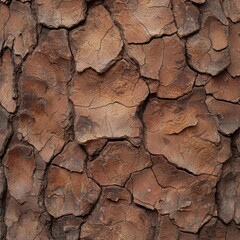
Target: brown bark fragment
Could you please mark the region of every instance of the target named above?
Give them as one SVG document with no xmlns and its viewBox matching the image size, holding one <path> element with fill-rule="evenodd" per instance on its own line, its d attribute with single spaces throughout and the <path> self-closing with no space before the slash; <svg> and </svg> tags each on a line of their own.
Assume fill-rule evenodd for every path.
<svg viewBox="0 0 240 240">
<path fill-rule="evenodd" d="M 176 29 L 173 16 L 171 9 L 171 0 L 156 1 L 140 0 L 132 1 L 128 1 L 124 0 L 116 1 L 107 0 L 106 3 L 107 6 L 110 10 L 114 18 L 120 25 L 123 30 L 124 36 L 128 43 L 141 43 L 149 41 L 153 37 L 158 37 L 162 35 L 169 35 L 175 33 Z"/>
<path fill-rule="evenodd" d="M 104 186 L 109 185 L 115 185 L 124 186 L 126 182 L 129 178 L 131 173 L 141 170 L 147 167 L 151 166 L 151 162 L 150 157 L 145 151 L 142 147 L 140 148 L 133 147 L 131 143 L 125 141 L 121 142 L 114 142 L 108 143 L 104 149 L 99 156 L 93 161 L 89 163 L 88 167 L 91 177 L 96 180 L 99 184 Z"/>
<path fill-rule="evenodd" d="M 155 79 L 159 80 L 160 82 L 157 93 L 157 96 L 163 98 L 176 98 L 185 94 L 191 91 L 195 80 L 196 75 L 186 64 L 184 47 L 185 47 L 184 41 L 179 40 L 179 39 L 176 35 L 169 37 L 164 37 L 160 39 L 153 39 L 150 43 L 142 45 L 128 45 L 128 51 L 129 55 L 140 65 L 140 69 L 141 75 L 148 78 Z"/>
<path fill-rule="evenodd" d="M 211 97 L 206 98 L 206 103 L 211 114 L 214 115 L 215 120 L 219 131 L 227 135 L 229 135 L 236 131 L 240 126 L 240 105 L 238 104 L 234 104 L 226 102 L 220 101 L 218 101 Z"/>
<path fill-rule="evenodd" d="M 65 131 L 69 126 L 69 119 L 70 109 L 68 103 L 68 99 L 66 95 L 66 83 L 70 80 L 71 60 L 71 54 L 68 46 L 66 30 L 53 30 L 48 32 L 46 37 L 40 42 L 39 46 L 35 50 L 32 56 L 30 56 L 24 64 L 22 77 L 20 79 L 22 95 L 22 100 L 19 113 L 19 125 L 18 132 L 22 134 L 23 138 L 35 147 L 39 152 L 44 161 L 48 161 L 61 150 L 66 140 Z"/>
<path fill-rule="evenodd" d="M 214 96 L 214 98 L 221 100 L 230 101 L 228 102 L 238 103 L 240 99 L 240 86 L 239 81 L 240 83 L 240 78 L 234 78 L 230 76 L 227 72 L 224 72 L 213 78 L 207 83 L 205 87 L 207 95 L 208 94 L 210 94 Z"/>
<path fill-rule="evenodd" d="M 4 36 L 2 36 L 5 41 L 4 46 L 6 46 L 13 49 L 15 54 L 20 56 L 23 58 L 30 52 L 37 43 L 36 22 L 33 17 L 29 4 L 24 4 L 18 1 L 12 1 L 9 10 L 8 15 L 4 9 L 3 22 L 3 29 Z M 6 15 L 10 16 L 6 19 Z M 1 35 L 0 38 L 1 39 Z"/>
<path fill-rule="evenodd" d="M 162 154 L 171 162 L 196 174 L 210 174 L 217 175 L 221 167 L 221 163 L 224 163 L 230 156 L 230 144 L 228 139 L 219 135 L 217 129 L 214 119 L 209 114 L 207 107 L 204 103 L 205 99 L 205 95 L 204 90 L 200 89 L 194 91 L 194 93 L 184 98 L 177 100 L 161 100 L 154 98 L 150 99 L 143 116 L 143 120 L 146 128 L 145 135 L 145 145 L 152 154 Z"/>
<path fill-rule="evenodd" d="M 138 72 L 130 65 L 124 61 L 120 61 L 113 66 L 106 74 L 98 75 L 94 70 L 87 70 L 81 74 L 76 74 L 73 80 L 73 84 L 70 90 L 70 97 L 73 102 L 76 115 L 75 120 L 75 136 L 79 143 L 84 143 L 90 140 L 106 137 L 111 138 L 130 137 L 132 138 L 139 137 L 142 125 L 136 115 L 137 108 L 140 103 L 144 101 L 148 94 L 148 89 L 146 84 L 139 76 Z"/>
<path fill-rule="evenodd" d="M 47 0 L 49 1 L 42 0 L 39 0 L 35 1 L 37 8 L 37 12 L 38 22 L 48 26 L 49 27 L 57 28 L 62 27 L 70 28 L 71 27 L 77 24 L 85 19 L 86 11 L 86 7 L 85 0 L 75 0 L 71 1 L 65 0 Z"/>
<path fill-rule="evenodd" d="M 94 210 L 91 215 L 88 219 L 86 223 L 83 224 L 81 231 L 80 239 L 94 239 L 98 240 L 113 239 L 127 239 L 132 240 L 137 239 L 141 240 L 150 239 L 154 239 L 154 226 L 155 214 L 144 209 L 136 207 L 135 205 L 131 205 L 131 197 L 129 192 L 125 189 L 117 187 L 110 187 L 103 189 L 103 193 L 99 203 Z"/>
<path fill-rule="evenodd" d="M 49 213 L 56 218 L 66 215 L 71 214 L 75 216 L 81 216 L 85 215 L 89 213 L 92 207 L 96 202 L 99 196 L 100 192 L 100 188 L 90 179 L 89 179 L 85 173 L 81 173 L 71 172 L 62 168 L 54 166 L 51 166 L 48 173 L 48 177 L 47 181 L 48 183 L 47 187 L 45 191 L 45 205 Z"/>
<path fill-rule="evenodd" d="M 173 12 L 175 19 L 178 31 L 178 36 L 183 37 L 195 32 L 200 29 L 199 18 L 199 12 L 198 8 L 191 3 L 185 0 L 173 0 L 172 2 L 173 8 Z"/>
<path fill-rule="evenodd" d="M 237 24 L 230 24 L 229 44 L 229 48 L 230 52 L 231 62 L 228 68 L 228 72 L 230 73 L 232 77 L 240 76 L 239 63 L 240 65 L 240 54 L 239 56 L 240 48 L 240 37 L 238 33 L 239 33 L 240 29 L 240 23 L 235 23 Z"/>
<path fill-rule="evenodd" d="M 9 112 L 14 112 L 16 108 L 16 103 L 14 99 L 15 99 L 16 95 L 14 87 L 14 67 L 11 55 L 11 51 L 10 50 L 6 50 L 3 55 L 0 59 L 0 102 L 3 107 Z"/>
<path fill-rule="evenodd" d="M 240 20 L 240 2 L 237 0 L 224 0 L 223 2 L 223 6 L 224 12 L 227 17 L 231 19 L 231 21 L 235 22 L 239 22 Z"/>
<path fill-rule="evenodd" d="M 220 21 L 212 17 L 208 17 L 203 23 L 200 32 L 188 38 L 186 46 L 187 46 L 187 52 L 189 60 L 189 64 L 196 70 L 201 73 L 205 73 L 210 74 L 214 76 L 218 74 L 228 67 L 230 60 L 229 51 L 227 47 L 228 43 L 228 26 L 223 25 Z"/>
<path fill-rule="evenodd" d="M 70 143 L 66 145 L 64 149 L 52 162 L 52 164 L 57 165 L 68 170 L 72 172 L 79 172 L 79 173 L 83 172 L 84 168 L 85 161 L 87 157 L 86 153 L 85 153 L 79 145 L 75 142 L 70 142 Z"/>
<path fill-rule="evenodd" d="M 134 202 L 150 209 L 157 209 L 162 214 L 170 214 L 170 217 L 180 230 L 192 232 L 197 232 L 202 225 L 210 219 L 210 217 L 213 213 L 215 205 L 214 196 L 215 192 L 213 189 L 216 183 L 216 178 L 210 178 L 206 176 L 198 177 L 187 173 L 172 166 L 162 157 L 156 157 L 152 159 L 154 163 L 153 168 L 140 171 L 139 173 L 133 174 L 131 179 L 128 184 L 128 187 L 132 193 L 134 198 Z"/>
<path fill-rule="evenodd" d="M 80 217 L 69 216 L 65 216 L 58 219 L 54 220 L 52 227 L 52 235 L 54 239 L 69 240 L 77 240 L 79 239 L 80 231 L 80 227 L 83 221 Z"/>
<path fill-rule="evenodd" d="M 114 24 L 107 10 L 102 6 L 98 6 L 89 10 L 85 25 L 79 27 L 75 29 L 70 32 L 70 40 L 72 49 L 76 63 L 76 71 L 81 72 L 88 68 L 92 68 L 99 72 L 103 72 L 109 68 L 116 60 L 121 50 L 123 45 L 120 34 L 117 27 Z M 101 21 L 98 20 L 101 19 Z"/>
</svg>

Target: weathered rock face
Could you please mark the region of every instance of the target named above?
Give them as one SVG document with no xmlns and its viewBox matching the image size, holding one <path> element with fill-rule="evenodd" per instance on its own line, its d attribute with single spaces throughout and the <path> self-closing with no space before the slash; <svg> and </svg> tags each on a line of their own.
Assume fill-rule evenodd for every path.
<svg viewBox="0 0 240 240">
<path fill-rule="evenodd" d="M 230 58 L 228 46 L 228 26 L 222 24 L 221 21 L 213 17 L 208 17 L 202 24 L 201 30 L 196 34 L 187 39 L 187 52 L 189 60 L 189 64 L 197 71 L 201 73 L 205 73 L 210 74 L 214 76 L 218 74 L 228 67 L 230 63 Z"/>
<path fill-rule="evenodd" d="M 230 24 L 229 44 L 231 62 L 228 68 L 228 71 L 233 77 L 240 76 L 240 71 L 238 65 L 239 67 L 240 59 L 239 54 L 238 54 L 240 50 L 239 45 L 240 41 L 240 37 L 238 33 L 240 29 L 240 23 L 235 23 L 237 24 Z"/>
<path fill-rule="evenodd" d="M 12 59 L 10 50 L 6 50 L 3 54 L 2 58 L 0 60 L 0 80 L 1 84 L 0 89 L 0 101 L 2 106 L 9 112 L 14 112 L 16 108 L 16 101 L 15 103 L 16 94 L 14 91 L 14 84 L 15 86 L 14 79 L 14 65 Z"/>
<path fill-rule="evenodd" d="M 154 164 L 152 168 L 149 168 L 133 175 L 128 184 L 128 188 L 132 193 L 136 203 L 150 209 L 157 209 L 162 214 L 168 214 L 173 221 L 181 230 L 193 232 L 197 232 L 201 226 L 207 221 L 213 213 L 215 204 L 214 199 L 214 192 L 212 188 L 216 185 L 216 179 L 202 175 L 200 179 L 196 176 L 187 173 L 172 166 L 162 157 L 154 157 L 153 162 Z"/>
<path fill-rule="evenodd" d="M 0 7 L 1 18 L 0 23 L 0 50 L 4 46 L 6 46 L 13 49 L 15 54 L 20 56 L 23 58 L 29 53 L 36 44 L 37 40 L 36 23 L 31 12 L 30 4 L 24 4 L 18 1 L 12 1 L 9 9 L 5 5 L 1 4 Z"/>
<path fill-rule="evenodd" d="M 139 208 L 131 204 L 131 196 L 129 192 L 125 189 L 118 187 L 108 187 L 103 190 L 102 196 L 99 203 L 96 207 L 86 223 L 82 227 L 80 238 L 83 239 L 96 239 L 100 240 L 109 239 L 138 239 L 142 240 L 147 239 L 153 239 L 154 233 L 154 222 L 155 214 L 144 209 Z M 119 214 L 115 215 L 117 211 Z"/>
<path fill-rule="evenodd" d="M 94 161 L 90 162 L 88 168 L 92 177 L 101 185 L 115 185 L 124 186 L 126 182 L 129 178 L 131 173 L 139 171 L 147 167 L 151 166 L 151 162 L 150 157 L 145 151 L 142 147 L 140 148 L 133 147 L 131 143 L 125 141 L 121 142 L 113 143 L 115 142 L 108 143 L 104 149 L 100 154 Z"/>
<path fill-rule="evenodd" d="M 235 104 L 229 103 L 222 101 L 218 101 L 211 97 L 206 98 L 206 103 L 211 114 L 216 116 L 215 117 L 215 118 L 218 128 L 219 131 L 227 135 L 229 135 L 235 132 L 240 126 L 240 106 L 239 104 Z"/>
<path fill-rule="evenodd" d="M 191 91 L 195 80 L 196 75 L 186 64 L 185 55 L 185 46 L 184 42 L 180 40 L 177 36 L 173 35 L 172 37 L 164 37 L 160 39 L 153 39 L 150 43 L 141 45 L 129 45 L 128 50 L 129 55 L 140 65 L 140 71 L 141 75 L 148 78 L 155 79 L 159 80 L 160 82 L 157 93 L 157 96 L 163 98 L 176 98 L 185 94 Z M 176 56 L 173 58 L 172 56 Z"/>
<path fill-rule="evenodd" d="M 90 179 L 89 179 L 85 173 L 79 173 L 71 172 L 62 168 L 55 166 L 49 168 L 47 183 L 48 182 L 45 193 L 45 204 L 47 209 L 50 214 L 56 218 L 66 215 L 71 214 L 75 216 L 82 216 L 88 214 L 94 204 L 97 200 L 100 193 L 100 188 Z"/>
<path fill-rule="evenodd" d="M 92 140 L 105 137 L 114 138 L 124 137 L 127 136 L 133 138 L 139 137 L 142 127 L 142 125 L 137 116 L 137 107 L 144 101 L 148 94 L 148 89 L 146 84 L 140 77 L 136 69 L 125 61 L 121 61 L 116 64 L 105 74 L 99 76 L 94 70 L 87 70 L 81 74 L 76 74 L 73 79 L 73 84 L 70 90 L 70 97 L 74 105 L 76 115 L 75 120 L 75 136 L 79 143 L 83 143 Z"/>
<path fill-rule="evenodd" d="M 123 29 L 124 37 L 129 43 L 141 43 L 149 41 L 153 37 L 172 34 L 176 31 L 173 14 L 171 10 L 171 0 L 158 1 L 138 0 L 132 1 L 128 1 L 124 0 L 116 1 L 107 0 L 106 4 L 115 19 L 121 27 Z"/>
<path fill-rule="evenodd" d="M 70 33 L 70 40 L 74 56 L 76 63 L 76 71 L 81 72 L 88 68 L 92 68 L 99 72 L 103 72 L 113 64 L 118 56 L 121 50 L 123 45 L 118 28 L 114 24 L 107 10 L 102 6 L 98 6 L 89 11 L 86 21 L 86 24 L 75 29 Z M 100 21 L 97 19 L 103 19 Z"/>
<path fill-rule="evenodd" d="M 49 27 L 57 28 L 60 27 L 64 27 L 69 28 L 77 24 L 85 19 L 86 9 L 86 5 L 85 0 L 77 0 L 73 1 L 61 0 L 54 0 L 46 1 L 42 0 L 38 0 L 36 1 L 37 9 L 37 17 L 39 22 Z"/>
<path fill-rule="evenodd" d="M 173 7 L 173 11 L 178 31 L 178 36 L 183 37 L 195 32 L 200 29 L 199 18 L 200 17 L 198 8 L 191 3 L 185 0 L 174 0 L 172 1 Z"/>
<path fill-rule="evenodd" d="M 71 77 L 71 53 L 68 46 L 66 30 L 52 30 L 47 33 L 40 42 L 38 48 L 36 48 L 32 56 L 29 57 L 23 66 L 23 73 L 20 80 L 20 83 L 22 95 L 22 100 L 19 113 L 19 125 L 18 132 L 22 134 L 23 139 L 31 144 L 37 149 L 44 160 L 48 161 L 61 150 L 64 145 L 66 138 L 65 130 L 69 127 L 70 121 L 69 122 L 70 108 L 66 91 L 67 83 Z"/>
<path fill-rule="evenodd" d="M 205 95 L 203 89 L 198 89 L 192 94 L 177 101 L 173 100 L 161 100 L 154 98 L 150 99 L 143 117 L 144 124 L 146 128 L 145 135 L 145 144 L 148 150 L 153 154 L 162 154 L 172 163 L 176 164 L 180 167 L 186 169 L 195 174 L 210 174 L 217 175 L 221 167 L 221 163 L 224 163 L 230 156 L 230 143 L 228 139 L 219 135 L 213 116 L 211 117 L 205 104 L 204 105 Z"/>
<path fill-rule="evenodd" d="M 240 3 L 236 0 L 37 0 L 0 0 L 0 239 L 13 240 L 171 240 L 240 240 L 240 235 L 240 46 Z"/>
</svg>

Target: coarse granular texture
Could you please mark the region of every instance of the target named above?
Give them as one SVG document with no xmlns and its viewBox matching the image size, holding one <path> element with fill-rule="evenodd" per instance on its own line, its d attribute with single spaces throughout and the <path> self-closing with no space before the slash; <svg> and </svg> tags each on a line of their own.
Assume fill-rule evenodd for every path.
<svg viewBox="0 0 240 240">
<path fill-rule="evenodd" d="M 234 0 L 0 0 L 0 240 L 174 240 L 240 240 L 240 0 Z"/>
</svg>

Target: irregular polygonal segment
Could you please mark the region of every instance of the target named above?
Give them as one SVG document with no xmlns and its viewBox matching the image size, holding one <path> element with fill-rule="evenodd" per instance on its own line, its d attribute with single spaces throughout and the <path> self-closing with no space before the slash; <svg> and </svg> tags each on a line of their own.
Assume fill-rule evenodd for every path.
<svg viewBox="0 0 240 240">
<path fill-rule="evenodd" d="M 229 135 L 235 132 L 240 126 L 240 105 L 238 104 L 234 104 L 229 102 L 219 101 L 215 99 L 212 97 L 207 97 L 206 102 L 207 106 L 211 114 L 213 115 L 217 125 L 219 131 L 223 133 L 224 134 Z"/>
<path fill-rule="evenodd" d="M 125 141 L 121 142 L 114 142 L 108 143 L 104 149 L 97 158 L 93 161 L 89 163 L 88 168 L 91 176 L 101 185 L 115 185 L 124 186 L 126 182 L 129 178 L 131 173 L 137 171 L 141 170 L 147 167 L 151 166 L 151 162 L 149 154 L 147 154 L 143 148 L 138 148 L 133 146 L 128 142 Z"/>
<path fill-rule="evenodd" d="M 35 46 L 37 42 L 36 22 L 33 17 L 30 6 L 28 3 L 25 4 L 18 1 L 13 1 L 10 6 L 9 13 L 7 13 L 6 9 L 2 6 L 0 11 L 4 9 L 3 19 L 2 22 L 3 36 L 0 36 L 0 48 L 1 46 L 1 38 L 5 40 L 4 45 L 10 48 L 13 48 L 15 55 L 19 55 L 23 59 Z M 10 16 L 6 19 L 5 17 L 8 15 Z M 0 29 L 0 35 L 1 31 Z"/>
<path fill-rule="evenodd" d="M 199 19 L 200 15 L 199 11 L 197 7 L 191 3 L 185 0 L 173 0 L 172 2 L 173 8 L 173 12 L 175 19 L 178 31 L 178 36 L 183 37 L 195 32 L 200 29 Z"/>
<path fill-rule="evenodd" d="M 228 68 L 228 71 L 232 77 L 240 76 L 239 63 L 240 65 L 240 54 L 239 56 L 240 48 L 239 46 L 240 42 L 240 37 L 238 33 L 240 30 L 240 23 L 235 23 L 237 24 L 230 24 L 229 43 L 229 48 L 230 52 L 231 62 Z"/>
<path fill-rule="evenodd" d="M 0 59 L 0 102 L 3 107 L 9 112 L 14 112 L 16 108 L 16 104 L 15 99 L 16 97 L 14 79 L 14 66 L 11 55 L 11 51 L 10 50 L 6 50 L 3 55 Z"/>
<path fill-rule="evenodd" d="M 121 38 L 120 33 L 118 29 L 114 24 L 108 12 L 104 7 L 100 5 L 90 9 L 85 24 L 75 29 L 70 32 L 70 40 L 71 46 L 76 64 L 76 71 L 81 72 L 88 68 L 92 68 L 99 72 L 103 72 L 107 69 L 116 61 L 121 50 L 123 45 Z"/>
<path fill-rule="evenodd" d="M 80 146 L 75 142 L 70 142 L 70 143 L 66 145 L 62 152 L 52 161 L 52 164 L 57 165 L 68 170 L 72 172 L 83 172 L 86 158 L 87 158 L 87 155 L 86 154 Z"/>
<path fill-rule="evenodd" d="M 234 103 L 238 103 L 240 99 L 240 86 L 239 81 L 240 83 L 240 78 L 236 77 L 236 78 L 231 77 L 227 71 L 226 73 L 226 71 L 213 78 L 211 77 L 210 77 L 208 82 L 205 87 L 206 93 L 212 95 L 215 99 L 227 101 Z"/>
<path fill-rule="evenodd" d="M 109 0 L 105 3 L 111 12 L 114 18 L 120 25 L 123 30 L 124 36 L 128 43 L 141 43 L 149 41 L 153 37 L 164 35 L 170 35 L 177 31 L 176 30 L 173 15 L 171 9 L 171 4 L 170 0 L 158 1 L 139 0 L 133 1 L 122 0 L 118 1 L 113 1 Z"/>
<path fill-rule="evenodd" d="M 148 78 L 155 79 L 159 80 L 160 82 L 157 93 L 157 96 L 163 98 L 176 98 L 185 94 L 191 91 L 195 80 L 196 74 L 186 65 L 185 50 L 185 45 L 184 41 L 180 40 L 176 35 L 169 37 L 164 37 L 160 39 L 153 39 L 150 43 L 139 45 L 133 45 L 135 44 L 128 45 L 128 53 L 131 58 L 136 61 L 140 66 L 140 71 L 141 75 Z"/>
<path fill-rule="evenodd" d="M 77 24 L 85 19 L 86 11 L 86 5 L 85 0 L 75 0 L 71 1 L 65 0 L 52 0 L 48 1 L 42 0 L 39 0 L 35 1 L 37 9 L 37 14 L 38 22 L 48 26 L 49 27 L 57 28 L 62 27 L 70 28 L 71 27 Z"/>
<path fill-rule="evenodd" d="M 201 30 L 196 34 L 188 38 L 187 43 L 187 49 L 188 61 L 191 66 L 196 70 L 201 73 L 205 73 L 210 74 L 214 76 L 218 74 L 228 67 L 230 63 L 230 58 L 228 46 L 228 26 L 224 25 L 217 19 L 213 17 L 208 17 L 202 24 Z"/>
<path fill-rule="evenodd" d="M 150 239 L 154 239 L 154 231 L 156 223 L 156 214 L 145 209 L 136 207 L 136 206 L 131 204 L 131 194 L 125 189 L 118 187 L 108 187 L 103 189 L 103 192 L 100 201 L 96 206 L 94 210 L 89 217 L 86 222 L 82 225 L 80 238 L 85 240 L 90 239 L 96 239 L 100 240 L 111 239 L 131 239 L 129 240 L 137 239 L 141 240 Z"/>
<path fill-rule="evenodd" d="M 20 80 L 22 99 L 19 111 L 19 125 L 18 132 L 22 134 L 23 138 L 37 149 L 44 160 L 48 161 L 61 150 L 66 140 L 65 130 L 67 130 L 70 125 L 69 117 L 70 113 L 70 109 L 66 90 L 67 84 L 71 77 L 71 54 L 68 45 L 66 30 L 53 30 L 48 32 L 32 55 L 27 60 L 23 66 L 23 73 Z"/>
<path fill-rule="evenodd" d="M 217 178 L 205 176 L 198 177 L 187 173 L 171 165 L 162 157 L 154 157 L 153 162 L 154 164 L 152 168 L 146 169 L 132 175 L 132 176 L 128 184 L 128 188 L 132 193 L 134 198 L 134 202 L 147 208 L 158 210 L 160 214 L 168 214 L 175 224 L 183 231 L 197 232 L 204 223 L 210 219 L 210 215 L 213 214 L 215 203 L 214 196 L 215 192 L 213 188 L 216 184 Z"/>
<path fill-rule="evenodd" d="M 223 4 L 223 6 L 224 12 L 227 17 L 231 19 L 231 21 L 235 22 L 239 22 L 240 20 L 240 2 L 237 0 L 224 0 L 222 4 Z"/>
<path fill-rule="evenodd" d="M 140 136 L 142 125 L 136 114 L 138 106 L 144 101 L 148 94 L 148 89 L 146 83 L 140 78 L 136 69 L 125 61 L 120 61 L 113 66 L 109 71 L 101 75 L 92 70 L 87 70 L 80 74 L 75 75 L 70 91 L 70 97 L 74 105 L 76 115 L 75 120 L 75 136 L 79 143 L 83 143 L 92 140 L 105 137 L 110 138 L 130 137 L 133 138 Z"/>
<path fill-rule="evenodd" d="M 93 206 L 96 202 L 99 196 L 100 192 L 100 187 L 90 179 L 87 177 L 86 173 L 71 172 L 63 168 L 55 166 L 51 166 L 48 173 L 47 180 L 47 186 L 45 190 L 45 205 L 49 213 L 56 218 L 66 215 L 71 214 L 75 216 L 83 216 L 89 213 Z"/>
<path fill-rule="evenodd" d="M 230 140 L 218 134 L 217 127 L 213 117 L 209 115 L 208 109 L 204 103 L 205 99 L 205 94 L 202 89 L 198 89 L 188 96 L 177 100 L 160 100 L 153 97 L 149 102 L 143 116 L 144 124 L 146 128 L 145 135 L 145 143 L 148 150 L 153 154 L 162 154 L 171 162 L 196 174 L 218 174 L 222 164 L 230 157 Z"/>
</svg>

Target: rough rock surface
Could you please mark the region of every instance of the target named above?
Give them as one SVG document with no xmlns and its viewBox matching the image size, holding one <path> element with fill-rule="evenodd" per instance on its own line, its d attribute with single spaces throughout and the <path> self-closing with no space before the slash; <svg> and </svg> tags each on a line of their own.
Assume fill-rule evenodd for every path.
<svg viewBox="0 0 240 240">
<path fill-rule="evenodd" d="M 3 54 L 2 58 L 0 60 L 0 84 L 1 82 L 0 91 L 0 101 L 2 106 L 9 112 L 14 112 L 16 108 L 16 101 L 15 103 L 16 94 L 14 91 L 14 84 L 15 86 L 14 79 L 14 66 L 11 55 L 11 51 L 10 50 L 6 50 Z"/>
<path fill-rule="evenodd" d="M 230 24 L 229 44 L 229 48 L 230 52 L 231 62 L 228 68 L 228 72 L 230 73 L 232 77 L 240 76 L 240 72 L 239 68 L 240 58 L 239 54 L 240 50 L 239 44 L 240 42 L 240 37 L 238 33 L 240 30 L 240 23 L 235 23 L 237 24 Z"/>
<path fill-rule="evenodd" d="M 185 94 L 191 91 L 195 80 L 196 74 L 186 65 L 185 52 L 185 46 L 184 42 L 180 40 L 177 36 L 174 35 L 170 37 L 164 37 L 160 39 L 153 39 L 150 43 L 142 45 L 129 45 L 128 50 L 129 55 L 140 65 L 140 71 L 141 75 L 148 78 L 155 79 L 159 80 L 160 82 L 157 93 L 157 96 L 163 98 L 176 98 Z M 173 58 L 172 56 L 176 56 Z"/>
<path fill-rule="evenodd" d="M 19 112 L 19 125 L 18 132 L 22 134 L 23 139 L 31 144 L 37 149 L 44 160 L 48 161 L 61 150 L 64 145 L 67 136 L 66 135 L 65 130 L 69 127 L 70 123 L 69 117 L 70 113 L 70 108 L 67 95 L 67 83 L 71 77 L 71 53 L 67 42 L 67 30 L 53 30 L 46 33 L 39 45 L 23 65 L 23 72 L 20 80 L 20 84 L 22 95 L 22 99 Z"/>
<path fill-rule="evenodd" d="M 76 0 L 72 1 L 64 0 L 52 0 L 48 1 L 40 0 L 35 1 L 35 2 L 37 6 L 37 16 L 39 23 L 41 23 L 49 27 L 56 28 L 60 27 L 64 27 L 69 28 L 77 24 L 85 19 L 86 9 L 86 5 L 85 0 Z"/>
<path fill-rule="evenodd" d="M 114 24 L 107 10 L 102 6 L 97 6 L 88 12 L 88 16 L 86 20 L 86 24 L 75 29 L 70 33 L 70 40 L 74 56 L 76 63 L 76 71 L 81 72 L 88 68 L 92 68 L 99 72 L 103 72 L 113 64 L 118 56 L 122 48 L 123 44 L 121 38 L 120 33 L 118 29 Z M 100 22 L 99 19 L 103 19 Z"/>
<path fill-rule="evenodd" d="M 162 35 L 166 35 L 173 34 L 176 30 L 173 14 L 171 10 L 171 0 L 155 1 L 141 0 L 129 1 L 125 0 L 115 1 L 107 0 L 106 4 L 114 18 L 116 20 L 123 30 L 124 37 L 128 43 L 141 43 L 149 41 L 153 37 L 157 37 Z"/>
<path fill-rule="evenodd" d="M 88 214 L 94 204 L 97 200 L 100 193 L 100 188 L 90 179 L 89 179 L 85 173 L 79 173 L 71 172 L 62 168 L 55 166 L 53 166 L 49 169 L 47 181 L 48 182 L 45 193 L 45 204 L 47 209 L 50 214 L 56 218 L 66 215 L 71 214 L 75 216 L 82 216 Z"/>
<path fill-rule="evenodd" d="M 116 143 L 112 142 L 107 144 L 100 154 L 95 160 L 90 162 L 88 168 L 93 179 L 95 179 L 99 184 L 104 186 L 111 185 L 115 185 L 124 186 L 126 182 L 129 178 L 131 173 L 139 171 L 147 167 L 151 166 L 151 162 L 150 157 L 143 148 L 137 148 L 133 147 L 131 143 L 124 141 L 126 142 L 118 142 Z"/>
<path fill-rule="evenodd" d="M 190 65 L 197 71 L 201 73 L 206 73 L 210 74 L 214 76 L 218 74 L 228 67 L 231 61 L 230 60 L 229 49 L 227 48 L 228 44 L 228 26 L 222 24 L 220 20 L 219 20 L 214 17 L 208 17 L 203 23 L 200 31 L 194 35 L 188 38 L 187 43 L 187 52 Z"/>
<path fill-rule="evenodd" d="M 137 108 L 146 98 L 148 94 L 148 89 L 146 83 L 141 79 L 137 70 L 125 61 L 120 61 L 113 66 L 106 74 L 99 75 L 91 69 L 87 70 L 80 74 L 76 73 L 73 79 L 73 84 L 70 89 L 70 97 L 74 105 L 76 115 L 75 120 L 75 136 L 79 143 L 83 143 L 95 139 L 107 137 L 111 138 L 130 137 L 134 138 L 139 137 L 142 127 L 141 123 L 137 116 Z"/>
<path fill-rule="evenodd" d="M 18 1 L 12 1 L 9 8 L 4 5 L 0 3 L 0 12 L 1 16 L 0 25 L 0 51 L 4 45 L 13 49 L 15 54 L 20 56 L 23 58 L 30 52 L 37 43 L 37 39 L 36 22 L 32 14 L 30 6 L 28 3 L 24 4 Z"/>
<path fill-rule="evenodd" d="M 207 107 L 204 103 L 205 99 L 205 94 L 203 89 L 198 89 L 190 95 L 177 100 L 162 100 L 155 98 L 150 99 L 143 117 L 144 124 L 146 128 L 145 135 L 145 143 L 148 150 L 153 154 L 162 154 L 172 163 L 176 164 L 180 167 L 186 169 L 195 174 L 210 174 L 217 175 L 221 168 L 221 164 L 225 162 L 230 156 L 230 141 L 226 138 L 219 135 L 216 124 L 213 117 L 209 115 Z"/>
<path fill-rule="evenodd" d="M 0 0 L 0 240 L 197 240 L 240 240 L 240 56 L 240 2 L 235 0 L 42 0 Z"/>
</svg>

